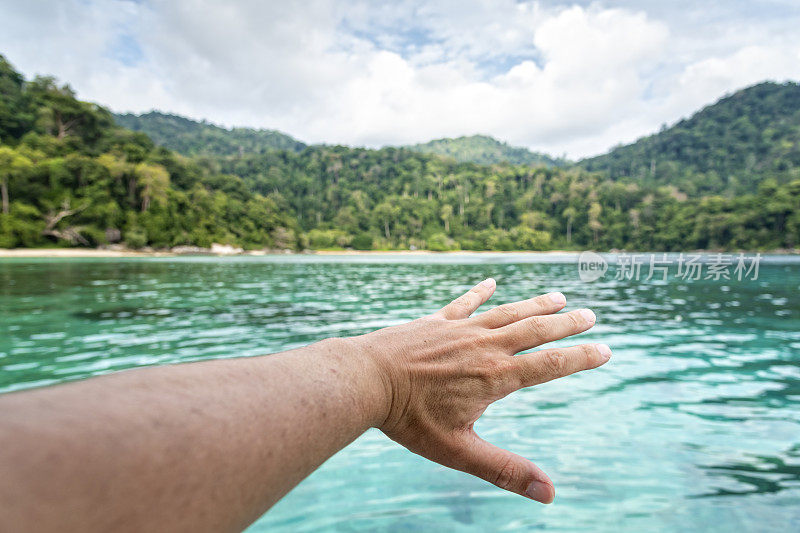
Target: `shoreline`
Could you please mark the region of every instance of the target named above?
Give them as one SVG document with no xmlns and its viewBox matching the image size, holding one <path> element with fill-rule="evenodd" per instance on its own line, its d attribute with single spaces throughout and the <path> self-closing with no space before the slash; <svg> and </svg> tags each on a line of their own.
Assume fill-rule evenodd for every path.
<svg viewBox="0 0 800 533">
<path fill-rule="evenodd" d="M 572 254 L 578 255 L 583 251 L 556 250 L 540 251 L 521 250 L 511 251 L 458 250 L 454 251 L 404 250 L 310 250 L 302 252 L 284 251 L 266 251 L 260 250 L 231 253 L 218 253 L 208 252 L 186 253 L 167 251 L 87 248 L 26 248 L 6 249 L 0 248 L 0 258 L 135 258 L 164 257 L 221 257 L 244 256 L 289 255 L 356 256 L 385 255 L 407 256 L 436 255 L 472 255 L 495 254 L 523 254 L 535 256 L 562 255 Z M 800 255 L 800 250 L 779 249 L 770 251 L 736 251 L 698 250 L 686 251 L 682 253 L 703 254 L 713 254 L 718 253 L 735 255 L 740 253 L 751 254 L 759 253 L 771 255 Z M 610 250 L 597 253 L 612 253 L 644 254 L 665 252 L 651 252 Z"/>
<path fill-rule="evenodd" d="M 178 255 L 168 252 L 143 252 L 131 250 L 117 250 L 86 248 L 26 248 L 4 249 L 0 248 L 0 258 L 62 258 L 107 257 L 111 258 L 134 257 L 167 257 Z"/>
<path fill-rule="evenodd" d="M 538 255 L 579 254 L 581 251 L 566 251 L 562 250 L 544 251 L 473 251 L 467 250 L 449 251 L 409 250 L 310 250 L 302 252 L 286 251 L 246 251 L 235 253 L 222 253 L 204 252 L 186 253 L 166 251 L 147 251 L 80 248 L 28 248 L 6 249 L 0 248 L 0 258 L 99 258 L 154 257 L 221 257 L 244 256 L 291 255 L 357 256 L 382 255 L 444 255 L 503 254 L 525 254 Z"/>
</svg>

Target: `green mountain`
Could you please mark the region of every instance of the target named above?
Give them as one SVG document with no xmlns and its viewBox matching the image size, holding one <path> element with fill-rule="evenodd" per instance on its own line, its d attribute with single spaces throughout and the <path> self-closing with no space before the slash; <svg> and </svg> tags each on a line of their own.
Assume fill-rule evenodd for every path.
<svg viewBox="0 0 800 533">
<path fill-rule="evenodd" d="M 403 148 L 364 149 L 341 146 L 311 146 L 300 151 L 275 148 L 251 151 L 226 148 L 221 156 L 207 150 L 202 157 L 184 156 L 157 144 L 145 134 L 118 126 L 106 108 L 77 100 L 70 89 L 45 76 L 26 80 L 0 55 L 0 247 L 95 246 L 121 242 L 132 248 L 225 243 L 250 248 L 318 248 L 472 250 L 625 249 L 633 250 L 766 249 L 800 246 L 800 180 L 785 156 L 781 165 L 760 168 L 751 192 L 722 195 L 705 193 L 709 172 L 685 173 L 682 185 L 701 192 L 689 195 L 661 177 L 610 175 L 577 166 L 566 168 L 501 164 L 482 165 Z M 784 144 L 792 127 L 776 130 L 779 120 L 763 121 L 751 105 L 745 118 L 752 124 L 768 123 Z M 766 152 L 792 153 L 780 146 L 764 145 Z M 756 150 L 751 143 L 740 141 L 740 150 Z M 194 137 L 187 150 L 197 149 L 202 141 Z M 778 105 L 767 98 L 768 109 Z"/>
<path fill-rule="evenodd" d="M 539 166 L 566 166 L 569 162 L 560 158 L 553 158 L 545 154 L 534 152 L 522 147 L 514 147 L 484 134 L 454 138 L 446 138 L 434 140 L 424 143 L 407 146 L 404 148 L 423 153 L 429 153 L 453 158 L 459 162 L 471 162 L 486 165 L 505 163 L 516 165 Z"/>
<path fill-rule="evenodd" d="M 157 144 L 185 155 L 192 156 L 196 155 L 221 156 L 248 153 L 263 153 L 269 150 L 280 150 L 301 151 L 306 148 L 305 144 L 283 133 L 273 130 L 261 130 L 245 128 L 237 128 L 227 129 L 204 121 L 200 122 L 179 116 L 153 111 L 141 115 L 127 114 L 114 114 L 114 120 L 121 126 L 128 129 L 145 133 Z"/>
<path fill-rule="evenodd" d="M 305 144 L 283 133 L 273 130 L 261 130 L 242 128 L 227 129 L 204 121 L 198 121 L 179 116 L 153 111 L 141 115 L 129 114 L 115 114 L 114 118 L 120 126 L 147 134 L 157 144 L 188 156 L 201 155 L 223 156 L 241 154 L 258 154 L 277 149 L 299 152 L 306 148 Z M 417 152 L 451 157 L 460 162 L 471 162 L 484 165 L 507 163 L 515 165 L 542 166 L 566 166 L 567 161 L 555 158 L 520 147 L 513 147 L 488 136 L 477 135 L 450 139 L 440 139 L 421 144 L 402 147 Z"/>
<path fill-rule="evenodd" d="M 145 135 L 116 126 L 110 112 L 95 104 L 79 101 L 67 84 L 60 87 L 52 77 L 39 77 L 27 82 L 0 54 L 0 247 L 75 246 L 94 246 L 122 242 L 131 247 L 190 245 L 209 246 L 214 242 L 253 247 L 297 248 L 301 246 L 294 217 L 283 212 L 272 200 L 251 191 L 235 176 L 227 176 L 156 145 Z"/>
<path fill-rule="evenodd" d="M 765 82 L 739 91 L 720 100 L 672 126 L 629 145 L 617 147 L 606 154 L 581 161 L 580 165 L 588 170 L 601 171 L 615 178 L 631 178 L 638 183 L 671 184 L 689 194 L 713 193 L 718 194 L 734 194 L 755 191 L 760 183 L 768 178 L 784 183 L 800 178 L 800 84 Z"/>
</svg>

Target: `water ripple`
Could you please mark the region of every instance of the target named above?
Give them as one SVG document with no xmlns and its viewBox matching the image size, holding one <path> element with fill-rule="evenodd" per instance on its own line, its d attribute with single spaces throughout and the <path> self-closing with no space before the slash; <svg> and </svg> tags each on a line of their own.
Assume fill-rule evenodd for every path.
<svg viewBox="0 0 800 533">
<path fill-rule="evenodd" d="M 326 257 L 204 258 L 132 260 L 0 261 L 0 391 L 12 391 L 139 366 L 225 357 L 258 355 L 295 347 L 332 335 L 354 335 L 428 314 L 484 277 L 494 276 L 500 284 L 493 301 L 501 303 L 556 289 L 566 293 L 570 308 L 593 307 L 599 316 L 598 326 L 582 338 L 610 343 L 616 355 L 606 367 L 516 393 L 491 407 L 475 427 L 483 437 L 536 461 L 556 481 L 557 504 L 544 508 L 411 454 L 372 430 L 325 464 L 251 528 L 255 531 L 518 531 L 529 530 L 658 531 L 784 529 L 800 520 L 800 310 L 796 296 L 800 285 L 800 261 L 767 258 L 757 282 L 632 282 L 604 278 L 591 285 L 578 282 L 572 256 L 552 257 L 540 262 L 512 254 L 331 258 Z"/>
</svg>

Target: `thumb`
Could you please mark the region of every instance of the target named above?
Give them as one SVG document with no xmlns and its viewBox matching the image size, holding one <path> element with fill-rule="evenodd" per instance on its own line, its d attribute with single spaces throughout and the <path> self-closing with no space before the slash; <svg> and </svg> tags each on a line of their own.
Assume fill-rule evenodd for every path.
<svg viewBox="0 0 800 533">
<path fill-rule="evenodd" d="M 493 445 L 480 438 L 474 431 L 470 431 L 466 434 L 461 453 L 461 458 L 463 462 L 459 469 L 485 480 L 505 490 L 519 494 L 539 502 L 547 504 L 553 501 L 555 494 L 555 490 L 552 482 L 544 472 L 532 462 L 518 455 Z"/>
</svg>

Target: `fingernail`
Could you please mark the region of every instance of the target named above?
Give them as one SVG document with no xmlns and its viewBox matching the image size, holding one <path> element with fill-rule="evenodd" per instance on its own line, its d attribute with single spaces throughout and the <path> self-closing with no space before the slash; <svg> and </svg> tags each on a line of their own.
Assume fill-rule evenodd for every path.
<svg viewBox="0 0 800 533">
<path fill-rule="evenodd" d="M 549 296 L 553 303 L 561 305 L 566 303 L 566 299 L 564 295 L 563 294 L 559 292 L 554 292 L 556 293 L 550 293 Z"/>
<path fill-rule="evenodd" d="M 552 503 L 554 495 L 550 486 L 550 485 L 537 481 L 532 481 L 525 491 L 526 496 L 536 501 L 547 504 Z"/>
<path fill-rule="evenodd" d="M 487 278 L 480 283 L 480 285 L 490 288 L 494 287 L 496 285 L 496 281 L 492 278 Z"/>
<path fill-rule="evenodd" d="M 612 354 L 610 347 L 606 344 L 596 344 L 596 348 L 598 352 L 606 361 L 609 360 Z"/>
<path fill-rule="evenodd" d="M 581 309 L 579 312 L 582 317 L 586 320 L 588 324 L 592 325 L 594 324 L 596 320 L 596 316 L 595 315 L 591 310 L 587 309 Z"/>
</svg>

